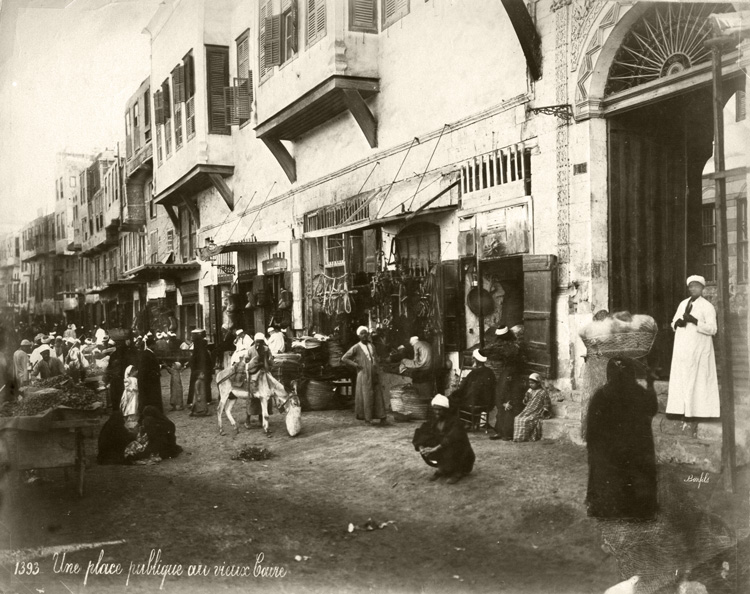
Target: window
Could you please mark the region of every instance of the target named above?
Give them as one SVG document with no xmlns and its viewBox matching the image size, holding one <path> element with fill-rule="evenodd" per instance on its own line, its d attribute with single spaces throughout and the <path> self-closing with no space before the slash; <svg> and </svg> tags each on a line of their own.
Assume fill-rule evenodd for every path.
<svg viewBox="0 0 750 594">
<path fill-rule="evenodd" d="M 383 28 L 388 27 L 409 13 L 410 5 L 410 0 L 382 0 L 382 14 Z"/>
<path fill-rule="evenodd" d="M 193 55 L 191 51 L 183 57 L 185 96 L 186 100 L 185 105 L 186 127 L 187 141 L 191 140 L 195 135 L 196 128 L 195 125 L 195 102 L 194 98 L 195 92 L 195 75 Z"/>
<path fill-rule="evenodd" d="M 172 144 L 171 120 L 172 110 L 171 98 L 169 80 L 167 78 L 162 84 L 161 91 L 163 100 L 164 134 L 165 157 L 169 158 L 171 154 Z"/>
<path fill-rule="evenodd" d="M 174 230 L 170 229 L 168 230 L 167 231 L 167 237 L 166 241 L 167 245 L 167 251 L 170 252 L 174 251 Z"/>
<path fill-rule="evenodd" d="M 230 134 L 230 129 L 226 120 L 225 107 L 225 88 L 229 86 L 229 48 L 224 46 L 206 46 L 207 80 L 208 115 L 208 132 L 212 134 Z"/>
<path fill-rule="evenodd" d="M 282 13 L 280 21 L 280 63 L 282 64 L 291 59 L 297 53 L 298 47 L 298 28 L 297 24 L 298 20 L 297 4 L 296 0 L 286 3 L 289 5 Z"/>
<path fill-rule="evenodd" d="M 132 135 L 131 112 L 129 108 L 126 112 L 125 119 L 126 143 L 126 157 L 130 158 L 132 154 Z"/>
<path fill-rule="evenodd" d="M 339 267 L 343 267 L 345 260 L 345 252 L 344 247 L 345 243 L 344 238 L 344 234 L 334 234 L 326 237 L 325 254 L 325 268 Z"/>
<path fill-rule="evenodd" d="M 737 279 L 738 282 L 746 283 L 748 280 L 748 241 L 747 218 L 747 198 L 740 198 L 737 203 L 737 264 L 738 268 Z"/>
<path fill-rule="evenodd" d="M 308 46 L 311 46 L 326 35 L 326 0 L 307 0 L 307 17 L 308 15 L 306 37 Z"/>
<path fill-rule="evenodd" d="M 184 73 L 183 65 L 179 65 L 172 70 L 172 86 L 174 90 L 173 96 L 174 118 L 175 147 L 177 151 L 182 145 L 182 104 L 185 100 Z"/>
<path fill-rule="evenodd" d="M 158 251 L 158 230 L 153 230 L 150 235 L 150 263 L 157 263 Z"/>
<path fill-rule="evenodd" d="M 70 176 L 69 181 L 69 185 L 71 188 L 75 188 L 77 184 L 76 176 Z"/>
<path fill-rule="evenodd" d="M 237 79 L 235 82 L 246 91 L 241 98 L 237 95 L 235 108 L 236 112 L 236 118 L 240 126 L 244 125 L 249 119 L 251 105 L 252 85 L 249 55 L 249 32 L 246 31 L 237 41 Z M 240 105 L 244 101 L 245 105 Z"/>
<path fill-rule="evenodd" d="M 349 30 L 354 31 L 372 33 L 378 33 L 377 23 L 376 0 L 349 0 Z"/>
<path fill-rule="evenodd" d="M 703 275 L 708 283 L 712 283 L 716 282 L 717 262 L 716 230 L 715 212 L 715 208 L 713 204 L 707 204 L 702 207 L 702 242 L 701 255 L 703 267 Z"/>
<path fill-rule="evenodd" d="M 745 90 L 740 90 L 735 93 L 735 110 L 736 116 L 735 118 L 736 122 L 743 121 L 746 117 L 746 94 Z"/>
<path fill-rule="evenodd" d="M 140 148 L 140 139 L 139 116 L 139 104 L 137 100 L 133 107 L 132 114 L 133 112 L 133 138 L 134 152 Z"/>
</svg>

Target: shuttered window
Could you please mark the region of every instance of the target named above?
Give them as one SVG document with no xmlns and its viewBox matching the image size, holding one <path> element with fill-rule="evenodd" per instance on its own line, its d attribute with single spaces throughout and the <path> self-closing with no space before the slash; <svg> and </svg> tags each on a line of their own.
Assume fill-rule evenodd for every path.
<svg viewBox="0 0 750 594">
<path fill-rule="evenodd" d="M 196 128 L 195 123 L 195 74 L 194 59 L 191 51 L 183 57 L 183 74 L 185 94 L 185 122 L 187 141 L 191 140 L 195 135 Z"/>
<path fill-rule="evenodd" d="M 172 151 L 172 133 L 171 129 L 172 125 L 172 106 L 169 79 L 167 79 L 162 83 L 161 92 L 163 103 L 164 125 L 164 137 L 165 157 L 169 158 Z"/>
<path fill-rule="evenodd" d="M 354 31 L 376 33 L 378 32 L 377 23 L 377 13 L 376 0 L 349 0 L 349 30 Z"/>
<path fill-rule="evenodd" d="M 267 19 L 271 14 L 272 9 L 270 0 L 261 0 L 259 12 L 259 37 L 258 41 L 259 63 L 259 71 L 261 78 L 262 78 L 274 68 L 267 64 L 266 49 L 267 45 L 266 44 L 268 34 L 266 30 L 266 23 Z"/>
<path fill-rule="evenodd" d="M 326 35 L 326 0 L 306 0 L 307 4 L 307 26 L 306 33 L 307 45 L 310 46 Z"/>
<path fill-rule="evenodd" d="M 208 118 L 208 132 L 214 134 L 230 134 L 230 129 L 226 120 L 225 107 L 225 88 L 229 86 L 229 48 L 224 46 L 206 46 L 207 80 Z"/>
<path fill-rule="evenodd" d="M 382 14 L 383 28 L 386 28 L 396 22 L 409 13 L 410 7 L 410 0 L 382 0 Z"/>
<path fill-rule="evenodd" d="M 181 148 L 183 142 L 182 111 L 182 104 L 185 100 L 184 68 L 180 64 L 172 70 L 172 83 L 174 91 L 174 122 L 175 150 Z"/>
<path fill-rule="evenodd" d="M 249 119 L 252 100 L 252 84 L 250 67 L 249 48 L 249 33 L 247 30 L 237 41 L 237 79 L 235 79 L 235 85 L 240 89 L 235 94 L 236 99 L 235 104 L 236 114 L 239 126 L 245 124 Z"/>
</svg>

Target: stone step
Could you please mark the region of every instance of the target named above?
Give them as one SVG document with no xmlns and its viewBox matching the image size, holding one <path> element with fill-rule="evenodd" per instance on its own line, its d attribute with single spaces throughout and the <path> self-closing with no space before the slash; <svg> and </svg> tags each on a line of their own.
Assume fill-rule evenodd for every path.
<svg viewBox="0 0 750 594">
<path fill-rule="evenodd" d="M 558 402 L 552 402 L 552 406 L 551 409 L 553 418 L 563 418 L 575 420 L 580 420 L 581 416 L 581 406 L 580 402 L 577 402 L 566 400 Z"/>
<path fill-rule="evenodd" d="M 721 442 L 708 441 L 682 435 L 672 435 L 660 433 L 654 435 L 656 455 L 658 461 L 664 463 L 688 464 L 698 466 L 702 471 L 719 472 L 721 467 Z"/>
<path fill-rule="evenodd" d="M 542 420 L 542 435 L 543 439 L 563 440 L 571 442 L 578 445 L 583 445 L 583 441 L 581 437 L 581 428 L 580 421 L 570 419 L 558 418 Z"/>
</svg>

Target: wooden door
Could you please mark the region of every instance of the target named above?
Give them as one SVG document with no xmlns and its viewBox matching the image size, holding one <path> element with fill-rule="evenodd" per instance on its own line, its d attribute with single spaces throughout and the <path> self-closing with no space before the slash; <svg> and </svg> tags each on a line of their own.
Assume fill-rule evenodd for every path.
<svg viewBox="0 0 750 594">
<path fill-rule="evenodd" d="M 553 379 L 555 371 L 555 320 L 554 311 L 555 307 L 554 296 L 556 288 L 556 277 L 557 257 L 552 255 L 530 255 L 522 257 L 523 263 L 524 294 L 523 309 L 524 330 L 529 368 L 546 378 Z"/>
</svg>

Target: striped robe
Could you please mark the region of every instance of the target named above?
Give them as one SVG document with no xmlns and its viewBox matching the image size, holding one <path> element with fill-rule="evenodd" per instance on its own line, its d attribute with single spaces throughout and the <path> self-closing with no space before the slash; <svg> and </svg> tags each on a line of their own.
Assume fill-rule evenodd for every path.
<svg viewBox="0 0 750 594">
<path fill-rule="evenodd" d="M 545 389 L 540 388 L 536 390 L 527 390 L 524 400 L 525 409 L 514 419 L 514 430 L 513 441 L 538 441 L 541 437 L 541 421 L 544 417 L 545 413 L 549 413 L 551 406 L 551 402 L 548 394 Z"/>
</svg>

